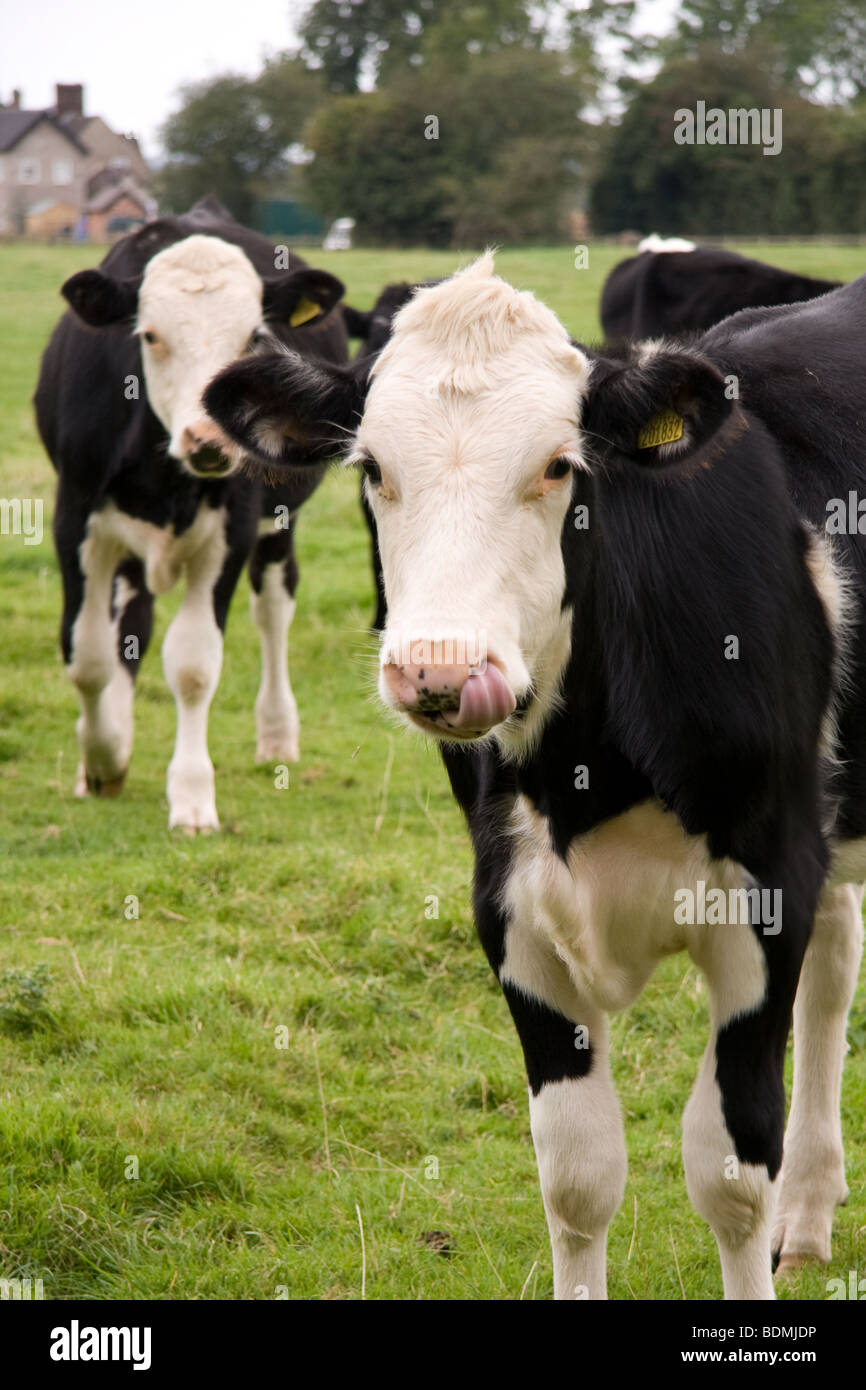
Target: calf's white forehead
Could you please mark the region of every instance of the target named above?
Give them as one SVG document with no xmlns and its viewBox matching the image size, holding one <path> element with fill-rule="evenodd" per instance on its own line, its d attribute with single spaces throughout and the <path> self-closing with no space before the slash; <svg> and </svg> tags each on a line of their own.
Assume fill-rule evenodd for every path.
<svg viewBox="0 0 866 1390">
<path fill-rule="evenodd" d="M 242 249 L 213 236 L 193 235 L 163 250 L 148 263 L 139 294 L 138 329 L 155 332 L 158 343 L 143 346 L 143 365 L 149 403 L 170 436 L 170 452 L 176 457 L 183 455 L 183 430 L 196 427 L 205 414 L 200 398 L 211 377 L 243 353 L 251 334 L 262 321 L 262 281 Z"/>
<path fill-rule="evenodd" d="M 194 235 L 172 245 L 153 257 L 146 268 L 139 295 L 139 327 L 151 327 L 168 338 L 209 331 L 240 337 L 251 332 L 262 319 L 262 280 L 241 248 L 214 237 Z"/>
<path fill-rule="evenodd" d="M 571 345 L 567 332 L 553 313 L 530 293 L 518 291 L 493 274 L 493 257 L 489 254 L 443 284 L 419 291 L 395 318 L 393 336 L 377 362 L 357 442 L 399 470 L 402 461 L 413 468 L 441 468 L 443 462 L 489 461 L 491 469 L 510 458 L 518 474 L 548 450 L 578 450 L 578 421 L 590 365 L 585 355 Z"/>
</svg>

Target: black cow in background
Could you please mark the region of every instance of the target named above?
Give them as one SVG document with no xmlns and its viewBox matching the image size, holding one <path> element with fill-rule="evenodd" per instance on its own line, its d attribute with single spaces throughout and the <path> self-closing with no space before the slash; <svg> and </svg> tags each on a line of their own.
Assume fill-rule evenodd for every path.
<svg viewBox="0 0 866 1390">
<path fill-rule="evenodd" d="M 360 340 L 362 345 L 357 354 L 359 358 L 368 355 L 377 355 L 391 336 L 392 319 L 419 287 L 419 283 L 400 282 L 387 285 L 381 290 L 373 307 L 367 311 L 361 311 L 345 304 L 341 305 L 348 338 Z"/>
<path fill-rule="evenodd" d="M 35 401 L 39 433 L 59 476 L 54 531 L 64 590 L 61 637 L 64 660 L 80 695 L 78 794 L 115 795 L 122 789 L 132 750 L 134 679 L 151 634 L 153 595 L 168 591 L 185 573 L 186 594 L 162 646 L 165 674 L 177 702 L 177 740 L 167 777 L 169 824 L 192 832 L 218 829 L 213 768 L 207 748 L 208 709 L 218 681 L 228 606 L 243 565 L 249 559 L 253 611 L 261 636 L 262 680 L 256 703 L 258 761 L 298 758 L 298 715 L 287 672 L 288 633 L 298 575 L 292 539 L 296 512 L 324 476 L 326 462 L 311 466 L 300 444 L 295 452 L 299 462 L 273 487 L 239 472 L 242 456 L 229 446 L 200 403 L 203 390 L 214 373 L 244 354 L 281 343 L 306 357 L 337 364 L 349 356 L 339 302 L 342 282 L 288 254 L 282 264 L 271 240 L 236 223 L 216 199 L 204 199 L 183 215 L 156 220 L 114 245 L 99 267 L 74 274 L 62 288 L 71 308 L 59 322 L 44 355 Z"/>
<path fill-rule="evenodd" d="M 802 276 L 716 247 L 697 247 L 691 251 L 667 250 L 663 242 L 657 242 L 658 250 L 646 250 L 615 265 L 601 290 L 600 317 L 606 340 L 638 339 L 703 331 L 740 309 L 775 306 L 814 299 L 839 286 L 841 282 Z"/>
</svg>

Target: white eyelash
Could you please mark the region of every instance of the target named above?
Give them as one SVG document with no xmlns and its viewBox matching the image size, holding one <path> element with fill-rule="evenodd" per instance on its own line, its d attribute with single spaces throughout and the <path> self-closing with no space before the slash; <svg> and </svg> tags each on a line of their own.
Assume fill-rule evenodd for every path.
<svg viewBox="0 0 866 1390">
<path fill-rule="evenodd" d="M 564 451 L 556 456 L 562 459 L 569 463 L 571 467 L 580 471 L 588 472 L 590 471 L 584 458 L 578 453 L 571 451 Z"/>
</svg>

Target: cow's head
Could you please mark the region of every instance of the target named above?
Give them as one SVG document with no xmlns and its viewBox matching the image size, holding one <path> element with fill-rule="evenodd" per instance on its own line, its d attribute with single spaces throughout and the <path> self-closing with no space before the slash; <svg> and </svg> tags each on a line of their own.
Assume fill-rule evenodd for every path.
<svg viewBox="0 0 866 1390">
<path fill-rule="evenodd" d="M 227 475 L 239 468 L 243 455 L 231 446 L 200 402 L 205 385 L 221 368 L 269 340 L 268 320 L 296 326 L 319 319 L 342 297 L 343 284 L 325 272 L 303 267 L 264 281 L 241 248 L 214 236 L 196 234 L 175 243 L 151 258 L 141 279 L 121 280 L 99 269 L 78 272 L 61 289 L 77 316 L 97 329 L 126 320 L 139 339 L 148 402 L 169 436 L 168 452 L 194 475 L 213 478 Z"/>
<path fill-rule="evenodd" d="M 393 336 L 370 372 L 369 359 L 342 367 L 305 363 L 295 353 L 241 364 L 222 373 L 205 393 L 208 409 L 232 438 L 273 470 L 287 460 L 298 438 L 334 454 L 350 439 L 349 461 L 363 470 L 381 551 L 388 611 L 380 656 L 380 693 L 385 703 L 437 738 L 464 742 L 490 735 L 516 755 L 532 739 L 553 706 L 570 647 L 573 613 L 565 548 L 593 543 L 567 523 L 579 474 L 591 485 L 594 473 L 652 466 L 677 469 L 714 433 L 730 410 L 721 376 L 709 362 L 689 350 L 647 344 L 620 358 L 596 356 L 574 345 L 556 316 L 530 294 L 518 292 L 494 274 L 490 255 L 434 288 L 419 290 L 394 321 Z M 646 428 L 675 410 L 682 438 L 648 445 Z"/>
</svg>

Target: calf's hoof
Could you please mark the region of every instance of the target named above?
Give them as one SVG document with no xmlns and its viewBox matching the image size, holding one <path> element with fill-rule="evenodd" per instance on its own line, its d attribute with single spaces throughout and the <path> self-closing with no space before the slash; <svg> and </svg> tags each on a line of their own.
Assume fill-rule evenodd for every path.
<svg viewBox="0 0 866 1390">
<path fill-rule="evenodd" d="M 847 1201 L 848 1192 L 841 1153 L 825 1157 L 818 1172 L 796 1177 L 783 1175 L 779 1204 L 773 1226 L 771 1245 L 776 1276 L 782 1280 L 793 1277 L 803 1267 L 810 1264 L 827 1265 L 831 1259 L 834 1209 Z"/>
<path fill-rule="evenodd" d="M 192 836 L 199 834 L 206 835 L 219 831 L 220 827 L 215 808 L 186 808 L 185 810 L 172 812 L 169 821 L 169 830 Z"/>
<path fill-rule="evenodd" d="M 169 806 L 169 829 L 182 831 L 188 834 L 207 833 L 220 830 L 215 801 L 215 783 L 213 766 L 208 762 L 173 760 L 167 773 L 167 791 Z"/>
<path fill-rule="evenodd" d="M 299 743 L 297 737 L 285 736 L 260 736 L 257 743 L 256 758 L 256 764 L 260 765 L 272 763 L 295 763 L 300 760 Z"/>
<path fill-rule="evenodd" d="M 827 1261 L 820 1260 L 817 1255 L 790 1253 L 778 1257 L 778 1262 L 775 1269 L 775 1277 L 782 1282 L 794 1278 L 802 1268 L 810 1264 L 823 1264 Z"/>
<path fill-rule="evenodd" d="M 75 790 L 76 797 L 85 798 L 89 796 L 116 797 L 123 791 L 128 769 L 124 769 L 120 774 L 110 778 L 105 778 L 87 772 L 83 765 L 80 765 L 77 772 Z"/>
</svg>

